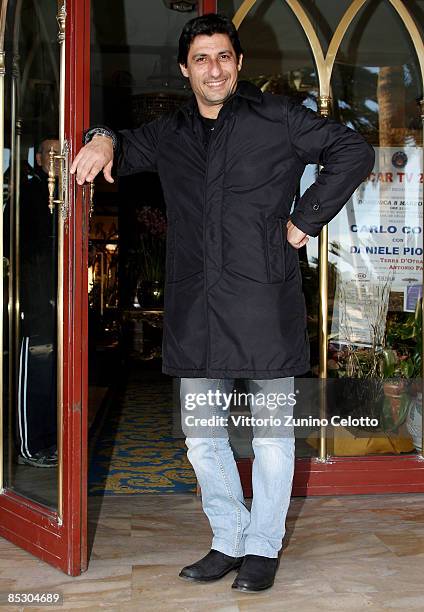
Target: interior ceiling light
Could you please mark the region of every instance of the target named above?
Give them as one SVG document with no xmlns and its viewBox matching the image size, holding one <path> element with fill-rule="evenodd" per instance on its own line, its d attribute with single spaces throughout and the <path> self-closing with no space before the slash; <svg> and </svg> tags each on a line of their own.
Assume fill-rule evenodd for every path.
<svg viewBox="0 0 424 612">
<path fill-rule="evenodd" d="M 173 10 L 180 12 L 187 12 L 194 11 L 197 7 L 197 0 L 163 0 L 166 7 Z"/>
</svg>

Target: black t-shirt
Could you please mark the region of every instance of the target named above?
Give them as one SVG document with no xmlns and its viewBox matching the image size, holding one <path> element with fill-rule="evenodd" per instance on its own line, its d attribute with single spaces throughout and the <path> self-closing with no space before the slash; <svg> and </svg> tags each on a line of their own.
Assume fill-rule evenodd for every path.
<svg viewBox="0 0 424 612">
<path fill-rule="evenodd" d="M 201 119 L 204 133 L 205 144 L 208 145 L 211 134 L 214 129 L 216 121 L 216 119 L 207 118 L 202 116 L 201 115 Z"/>
</svg>

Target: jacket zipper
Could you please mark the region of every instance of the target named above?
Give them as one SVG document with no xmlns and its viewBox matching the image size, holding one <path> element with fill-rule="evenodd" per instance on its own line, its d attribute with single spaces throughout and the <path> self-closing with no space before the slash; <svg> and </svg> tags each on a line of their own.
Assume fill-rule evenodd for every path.
<svg viewBox="0 0 424 612">
<path fill-rule="evenodd" d="M 206 166 L 204 188 L 203 220 L 203 246 L 204 268 L 204 293 L 205 309 L 207 332 L 207 344 L 206 367 L 206 376 L 209 377 L 211 340 L 210 335 L 210 330 L 208 312 L 208 292 L 207 287 L 208 287 L 207 264 L 206 241 L 207 228 L 206 219 L 207 197 L 207 187 L 209 171 L 209 163 L 211 147 L 219 127 L 224 123 L 225 119 L 221 109 L 209 138 L 206 155 Z"/>
<path fill-rule="evenodd" d="M 207 227 L 206 221 L 207 205 L 207 189 L 209 169 L 209 162 L 211 146 L 216 128 L 216 123 L 211 133 L 207 147 L 206 156 L 206 163 L 204 187 L 203 218 L 203 249 L 204 271 L 204 299 L 205 305 L 206 327 L 207 334 L 206 359 L 206 377 L 209 377 L 210 357 L 210 331 L 208 311 L 208 286 L 207 263 L 207 253 L 206 249 Z"/>
</svg>

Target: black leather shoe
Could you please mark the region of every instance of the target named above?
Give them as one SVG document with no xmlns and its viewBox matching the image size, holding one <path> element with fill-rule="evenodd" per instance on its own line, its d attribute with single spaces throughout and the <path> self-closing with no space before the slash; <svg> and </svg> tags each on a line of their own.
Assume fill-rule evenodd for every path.
<svg viewBox="0 0 424 612">
<path fill-rule="evenodd" d="M 270 588 L 273 584 L 278 567 L 279 559 L 256 555 L 246 554 L 236 578 L 232 584 L 232 588 L 246 592 L 252 592 L 261 591 Z"/>
<path fill-rule="evenodd" d="M 211 549 L 207 555 L 195 563 L 184 567 L 179 574 L 180 577 L 188 580 L 206 582 L 220 579 L 222 577 L 232 570 L 239 568 L 243 561 L 243 557 L 232 557 L 213 549 Z"/>
</svg>

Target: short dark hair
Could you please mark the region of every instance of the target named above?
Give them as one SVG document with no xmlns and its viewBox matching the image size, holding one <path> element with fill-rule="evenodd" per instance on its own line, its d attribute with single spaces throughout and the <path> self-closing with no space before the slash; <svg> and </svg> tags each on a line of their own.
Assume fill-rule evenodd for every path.
<svg viewBox="0 0 424 612">
<path fill-rule="evenodd" d="M 201 35 L 211 36 L 216 33 L 227 34 L 232 44 L 238 61 L 241 54 L 243 53 L 237 30 L 231 20 L 227 17 L 223 15 L 214 13 L 210 13 L 192 19 L 186 23 L 183 29 L 179 40 L 178 63 L 187 67 L 188 54 L 190 46 L 196 36 Z"/>
<path fill-rule="evenodd" d="M 58 134 L 52 133 L 51 134 L 47 134 L 44 136 L 42 138 L 39 142 L 37 150 L 37 153 L 43 153 L 44 144 L 46 141 L 59 140 Z"/>
</svg>

